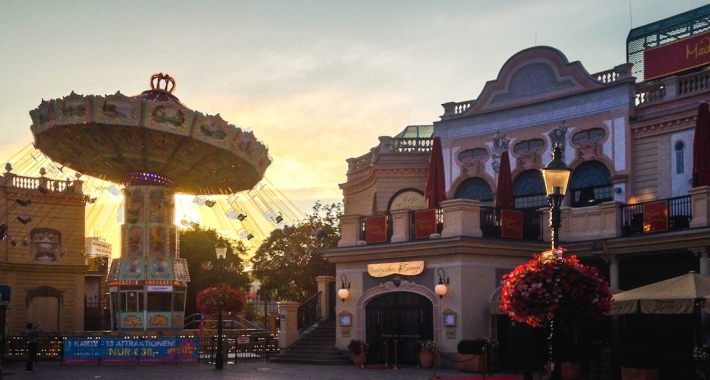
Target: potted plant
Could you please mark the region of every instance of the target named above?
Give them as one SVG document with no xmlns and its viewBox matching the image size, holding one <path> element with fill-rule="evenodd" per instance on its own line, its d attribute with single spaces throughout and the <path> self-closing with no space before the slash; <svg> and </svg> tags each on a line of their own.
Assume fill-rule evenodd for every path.
<svg viewBox="0 0 710 380">
<path fill-rule="evenodd" d="M 462 340 L 458 343 L 457 348 L 458 356 L 457 354 L 458 369 L 463 372 L 483 372 L 485 368 L 484 363 L 484 348 L 487 348 L 488 344 L 488 340 L 484 338 L 478 338 L 480 339 L 466 340 Z"/>
<path fill-rule="evenodd" d="M 352 339 L 347 347 L 352 355 L 353 364 L 363 366 L 365 361 L 365 354 L 367 350 L 367 344 L 363 341 Z"/>
<path fill-rule="evenodd" d="M 434 362 L 435 352 L 437 348 L 437 344 L 432 340 L 426 340 L 422 341 L 418 341 L 419 350 L 420 368 L 431 368 Z"/>
<path fill-rule="evenodd" d="M 700 346 L 696 346 L 693 351 L 693 357 L 695 362 L 696 368 L 696 375 L 697 379 L 710 379 L 710 354 L 707 347 Z"/>
<path fill-rule="evenodd" d="M 621 367 L 622 380 L 658 380 L 659 376 L 659 371 L 656 364 L 662 359 L 653 353 L 655 351 L 647 347 L 634 347 L 632 348 L 628 348 L 622 351 L 621 360 Z"/>
<path fill-rule="evenodd" d="M 581 356 L 578 347 L 574 345 L 569 345 L 563 347 L 560 353 L 560 357 L 562 378 L 566 380 L 579 380 L 581 373 Z"/>
</svg>

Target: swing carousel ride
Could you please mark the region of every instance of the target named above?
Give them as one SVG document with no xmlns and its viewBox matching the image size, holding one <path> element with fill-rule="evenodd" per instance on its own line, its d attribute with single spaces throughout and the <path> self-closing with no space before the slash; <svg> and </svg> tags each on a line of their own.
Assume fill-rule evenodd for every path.
<svg viewBox="0 0 710 380">
<path fill-rule="evenodd" d="M 116 328 L 123 330 L 181 329 L 183 325 L 184 296 L 189 276 L 185 261 L 179 258 L 177 247 L 176 202 L 181 202 L 183 217 L 179 223 L 186 228 L 199 222 L 199 216 L 184 207 L 184 197 L 175 194 L 190 194 L 192 205 L 223 216 L 212 219 L 219 221 L 216 230 L 229 238 L 236 236 L 257 246 L 270 230 L 261 226 L 254 214 L 263 214 L 272 228 L 299 219 L 298 211 L 262 176 L 271 162 L 266 148 L 252 133 L 229 124 L 218 115 L 207 115 L 187 108 L 172 94 L 176 83 L 169 75 L 156 74 L 151 77 L 151 89 L 130 97 L 120 93 L 104 96 L 70 94 L 64 98 L 44 101 L 34 110 L 30 111 L 35 142 L 12 158 L 14 169 L 23 174 L 42 168 L 51 177 L 60 178 L 67 175 L 82 176 L 87 210 L 87 235 L 98 232 L 104 235 L 120 221 L 120 258 L 113 260 L 109 269 L 112 315 Z"/>
</svg>

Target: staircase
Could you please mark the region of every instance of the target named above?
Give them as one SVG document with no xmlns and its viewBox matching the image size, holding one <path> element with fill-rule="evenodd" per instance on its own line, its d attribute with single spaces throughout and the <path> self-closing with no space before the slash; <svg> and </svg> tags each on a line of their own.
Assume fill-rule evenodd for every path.
<svg viewBox="0 0 710 380">
<path fill-rule="evenodd" d="M 334 320 L 320 321 L 316 327 L 276 357 L 271 359 L 270 362 L 281 363 L 294 363 L 318 365 L 333 365 L 352 364 L 352 360 L 349 356 L 345 355 L 335 347 L 335 332 L 336 328 Z"/>
</svg>

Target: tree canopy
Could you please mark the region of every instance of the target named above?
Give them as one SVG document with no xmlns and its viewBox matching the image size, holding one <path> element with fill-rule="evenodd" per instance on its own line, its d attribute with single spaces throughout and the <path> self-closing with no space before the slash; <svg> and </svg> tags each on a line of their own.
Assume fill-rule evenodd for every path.
<svg viewBox="0 0 710 380">
<path fill-rule="evenodd" d="M 188 285 L 186 299 L 186 316 L 199 312 L 196 308 L 196 299 L 199 292 L 210 287 L 218 285 L 219 270 L 215 250 L 215 245 L 222 240 L 228 247 L 225 263 L 226 269 L 222 278 L 222 283 L 226 284 L 245 293 L 250 288 L 251 280 L 243 269 L 242 256 L 246 255 L 247 249 L 241 241 L 232 241 L 222 238 L 214 229 L 202 228 L 198 223 L 190 228 L 179 232 L 180 257 L 185 258 L 187 262 L 191 281 Z M 211 263 L 212 270 L 206 270 L 202 264 Z"/>
<path fill-rule="evenodd" d="M 252 275 L 262 283 L 257 293 L 261 299 L 276 301 L 289 301 L 302 302 L 317 293 L 317 285 L 315 277 L 323 275 L 335 275 L 335 266 L 323 258 L 321 251 L 326 248 L 337 246 L 340 236 L 339 218 L 343 211 L 342 204 L 321 205 L 319 201 L 313 207 L 313 213 L 308 215 L 304 221 L 294 225 L 274 230 L 258 249 L 252 258 L 253 270 Z"/>
</svg>

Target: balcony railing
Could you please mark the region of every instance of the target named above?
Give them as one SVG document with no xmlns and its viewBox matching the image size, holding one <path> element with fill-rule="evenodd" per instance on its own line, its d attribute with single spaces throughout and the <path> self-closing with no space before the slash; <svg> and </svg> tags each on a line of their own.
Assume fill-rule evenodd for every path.
<svg viewBox="0 0 710 380">
<path fill-rule="evenodd" d="M 521 209 L 523 216 L 523 231 L 522 238 L 524 240 L 533 240 L 538 241 L 542 240 L 542 232 L 540 223 L 541 219 L 541 216 L 537 209 Z M 496 207 L 484 207 L 486 206 L 480 208 L 480 226 L 484 238 L 501 238 L 501 230 L 499 222 L 496 216 Z"/>
<path fill-rule="evenodd" d="M 417 240 L 416 233 L 416 211 L 409 211 L 409 240 Z M 439 207 L 436 211 L 436 233 L 441 234 L 443 227 L 443 210 Z M 430 237 L 428 236 L 426 237 L 420 237 L 419 240 L 427 239 Z"/>
<path fill-rule="evenodd" d="M 625 236 L 667 232 L 710 226 L 710 208 L 710 187 L 691 189 L 691 195 L 627 205 L 620 202 L 610 201 L 587 207 L 562 208 L 562 227 L 559 239 L 564 242 L 575 242 L 614 238 Z M 394 210 L 385 214 L 369 216 L 350 216 L 342 219 L 340 247 L 420 241 L 436 237 L 422 231 L 424 225 L 419 224 L 420 229 L 417 237 L 416 213 L 425 211 Z M 436 231 L 442 239 L 457 237 L 490 238 L 502 238 L 502 233 L 495 207 L 482 206 L 481 202 L 457 199 L 443 202 L 441 210 L 436 210 Z M 547 213 L 534 206 L 533 208 L 515 210 L 522 212 L 522 240 L 533 241 L 548 241 Z M 367 241 L 366 222 L 367 218 L 375 218 L 370 224 L 371 240 Z M 511 231 L 507 239 L 518 239 L 520 235 Z M 426 218 L 432 221 L 430 213 Z M 427 222 L 429 231 L 433 230 Z"/>
<path fill-rule="evenodd" d="M 392 237 L 393 233 L 393 224 L 392 218 L 390 213 L 386 213 L 386 227 L 387 230 L 386 235 L 386 241 L 381 243 L 387 243 L 391 242 Z M 363 241 L 367 241 L 366 226 L 366 221 L 368 217 L 360 217 L 360 238 L 359 240 Z M 383 216 L 381 215 L 372 215 L 375 216 Z"/>
<path fill-rule="evenodd" d="M 397 153 L 417 153 L 428 152 L 432 149 L 433 139 L 429 138 L 395 138 L 391 139 L 392 145 L 391 151 Z"/>
<path fill-rule="evenodd" d="M 666 78 L 662 80 L 638 84 L 636 91 L 636 105 L 638 106 L 660 101 L 664 101 L 695 94 L 699 92 L 709 91 L 710 87 L 710 72 L 706 71 L 702 71 L 682 76 L 674 76 Z"/>
<path fill-rule="evenodd" d="M 621 206 L 622 218 L 622 236 L 655 232 L 664 232 L 662 231 L 650 231 L 648 224 L 644 225 L 644 205 L 658 202 L 664 200 L 656 200 L 654 201 Z M 667 231 L 689 228 L 692 217 L 692 205 L 690 196 L 682 196 L 673 198 L 667 199 L 668 204 L 667 208 L 668 220 Z"/>
</svg>

